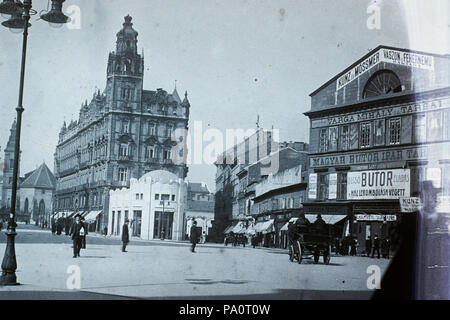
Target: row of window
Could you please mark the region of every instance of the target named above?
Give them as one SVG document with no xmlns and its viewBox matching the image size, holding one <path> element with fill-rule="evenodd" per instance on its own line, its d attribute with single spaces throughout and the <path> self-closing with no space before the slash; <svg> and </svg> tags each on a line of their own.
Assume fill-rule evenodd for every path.
<svg viewBox="0 0 450 320">
<path fill-rule="evenodd" d="M 171 194 L 173 195 L 167 194 L 155 194 L 155 200 L 168 201 L 175 201 L 176 198 L 175 195 Z"/>
<path fill-rule="evenodd" d="M 117 127 L 116 127 L 119 133 L 128 133 L 128 134 L 132 132 L 132 124 L 130 120 L 124 120 L 120 121 L 121 120 L 117 121 Z M 158 129 L 159 127 L 155 122 L 151 121 L 147 124 L 146 128 L 143 133 L 145 134 L 145 133 L 150 136 L 158 136 Z M 174 124 L 166 124 L 162 133 L 164 137 L 171 137 L 175 127 Z"/>
<path fill-rule="evenodd" d="M 163 149 L 159 147 L 155 146 L 156 147 L 150 146 L 145 146 L 144 149 L 144 158 L 145 160 L 154 159 L 160 159 L 162 155 L 162 160 L 171 160 L 172 158 L 172 153 L 170 149 Z M 119 145 L 119 151 L 118 153 L 120 157 L 127 156 L 133 156 L 132 147 L 130 144 L 123 144 L 123 143 Z"/>
<path fill-rule="evenodd" d="M 352 124 L 348 124 L 324 128 L 319 129 L 318 153 L 327 152 L 353 150 L 363 148 L 368 148 L 376 146 L 396 145 L 414 142 L 414 143 L 435 142 L 450 139 L 450 125 L 447 120 L 450 120 L 450 110 L 416 114 L 414 117 L 410 116 L 397 117 L 388 119 L 382 119 Z"/>
</svg>

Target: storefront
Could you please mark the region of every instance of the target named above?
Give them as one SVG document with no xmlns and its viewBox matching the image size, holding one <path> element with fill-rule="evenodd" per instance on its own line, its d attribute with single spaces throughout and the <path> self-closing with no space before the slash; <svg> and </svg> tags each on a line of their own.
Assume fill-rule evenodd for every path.
<svg viewBox="0 0 450 320">
<path fill-rule="evenodd" d="M 448 56 L 383 46 L 379 46 L 331 79 L 311 94 L 311 109 L 304 114 L 310 118 L 310 148 L 308 182 L 308 201 L 304 204 L 305 212 L 312 214 L 345 214 L 348 218 L 342 227 L 342 237 L 350 236 L 357 240 L 360 252 L 366 251 L 365 244 L 368 237 L 393 238 L 397 225 L 405 214 L 415 214 L 401 211 L 400 200 L 419 197 L 421 181 L 430 180 L 438 187 L 443 187 L 443 195 L 450 194 L 449 186 L 440 182 L 450 178 L 450 106 L 449 83 L 445 73 L 450 67 L 450 60 Z"/>
</svg>

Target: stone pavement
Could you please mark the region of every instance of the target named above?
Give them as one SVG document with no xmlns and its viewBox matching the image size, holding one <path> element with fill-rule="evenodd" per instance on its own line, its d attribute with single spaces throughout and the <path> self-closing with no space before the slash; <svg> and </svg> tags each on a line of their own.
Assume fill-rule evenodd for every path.
<svg viewBox="0 0 450 320">
<path fill-rule="evenodd" d="M 287 255 L 281 251 L 236 247 L 199 245 L 196 253 L 191 253 L 187 244 L 171 245 L 129 245 L 127 253 L 121 253 L 119 245 L 104 245 L 90 244 L 88 239 L 87 249 L 81 251 L 82 258 L 72 258 L 71 243 L 16 243 L 17 266 L 17 277 L 22 286 L 0 288 L 0 300 L 15 294 L 21 299 L 36 296 L 68 298 L 72 296 L 81 299 L 106 299 L 127 297 L 141 299 L 266 299 L 338 299 L 351 298 L 368 299 L 372 293 L 366 288 L 367 266 L 374 264 L 378 264 L 383 271 L 386 267 L 389 261 L 359 257 L 332 257 L 330 265 L 314 264 L 309 258 L 300 265 L 289 261 Z M 81 274 L 80 290 L 67 290 L 68 268 L 73 265 L 78 266 Z M 4 252 L 5 245 L 2 240 L 0 252 Z"/>
</svg>

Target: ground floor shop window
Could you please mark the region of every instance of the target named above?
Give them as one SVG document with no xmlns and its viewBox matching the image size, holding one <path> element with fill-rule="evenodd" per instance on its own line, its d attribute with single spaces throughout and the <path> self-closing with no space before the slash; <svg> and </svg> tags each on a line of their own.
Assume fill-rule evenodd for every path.
<svg viewBox="0 0 450 320">
<path fill-rule="evenodd" d="M 173 212 L 167 212 L 155 211 L 154 228 L 154 239 L 158 239 L 162 238 L 167 239 L 172 239 L 173 223 Z"/>
<path fill-rule="evenodd" d="M 131 225 L 132 231 L 132 235 L 138 237 L 142 236 L 141 235 L 141 231 L 142 215 L 142 211 L 133 211 L 133 215 L 132 226 Z"/>
</svg>

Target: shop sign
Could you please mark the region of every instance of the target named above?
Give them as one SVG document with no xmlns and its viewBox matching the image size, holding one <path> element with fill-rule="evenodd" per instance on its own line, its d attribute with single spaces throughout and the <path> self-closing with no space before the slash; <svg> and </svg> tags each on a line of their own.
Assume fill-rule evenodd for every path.
<svg viewBox="0 0 450 320">
<path fill-rule="evenodd" d="M 346 113 L 335 115 L 324 118 L 312 120 L 311 124 L 312 128 L 326 127 L 340 125 L 355 123 L 365 121 L 384 119 L 388 117 L 400 116 L 425 112 L 435 111 L 445 109 L 450 107 L 450 98 L 441 99 L 417 101 L 409 103 L 393 105 L 388 107 L 374 108 L 367 110 L 358 112 Z"/>
<path fill-rule="evenodd" d="M 429 153 L 427 147 L 424 146 L 420 147 L 412 147 L 383 149 L 374 151 L 366 151 L 352 152 L 343 154 L 319 156 L 310 158 L 310 166 L 314 168 L 336 166 L 361 165 L 363 164 L 390 163 L 398 161 L 405 161 L 427 159 Z M 442 145 L 444 151 L 450 144 L 446 143 Z"/>
<path fill-rule="evenodd" d="M 311 199 L 316 199 L 317 197 L 317 173 L 311 173 L 310 175 L 309 173 L 308 190 L 308 198 Z"/>
<path fill-rule="evenodd" d="M 360 200 L 383 199 L 398 199 L 401 197 L 410 197 L 410 169 L 394 169 L 392 170 L 376 170 L 370 171 L 348 172 L 347 177 L 347 200 Z"/>
<path fill-rule="evenodd" d="M 329 194 L 328 198 L 331 199 L 336 199 L 337 197 L 337 173 L 333 173 L 329 174 Z"/>
<path fill-rule="evenodd" d="M 421 210 L 422 205 L 419 197 L 401 197 L 399 199 L 401 210 L 402 213 L 406 213 L 415 212 Z"/>
<path fill-rule="evenodd" d="M 357 214 L 356 216 L 356 220 L 359 221 L 379 221 L 384 222 L 384 221 L 388 222 L 392 222 L 397 220 L 397 216 L 396 215 L 392 215 L 374 214 Z"/>
<path fill-rule="evenodd" d="M 382 62 L 427 70 L 434 71 L 434 57 L 432 56 L 414 53 L 382 48 L 352 68 L 346 73 L 337 79 L 336 86 L 336 91 L 344 87 L 377 65 Z"/>
</svg>

